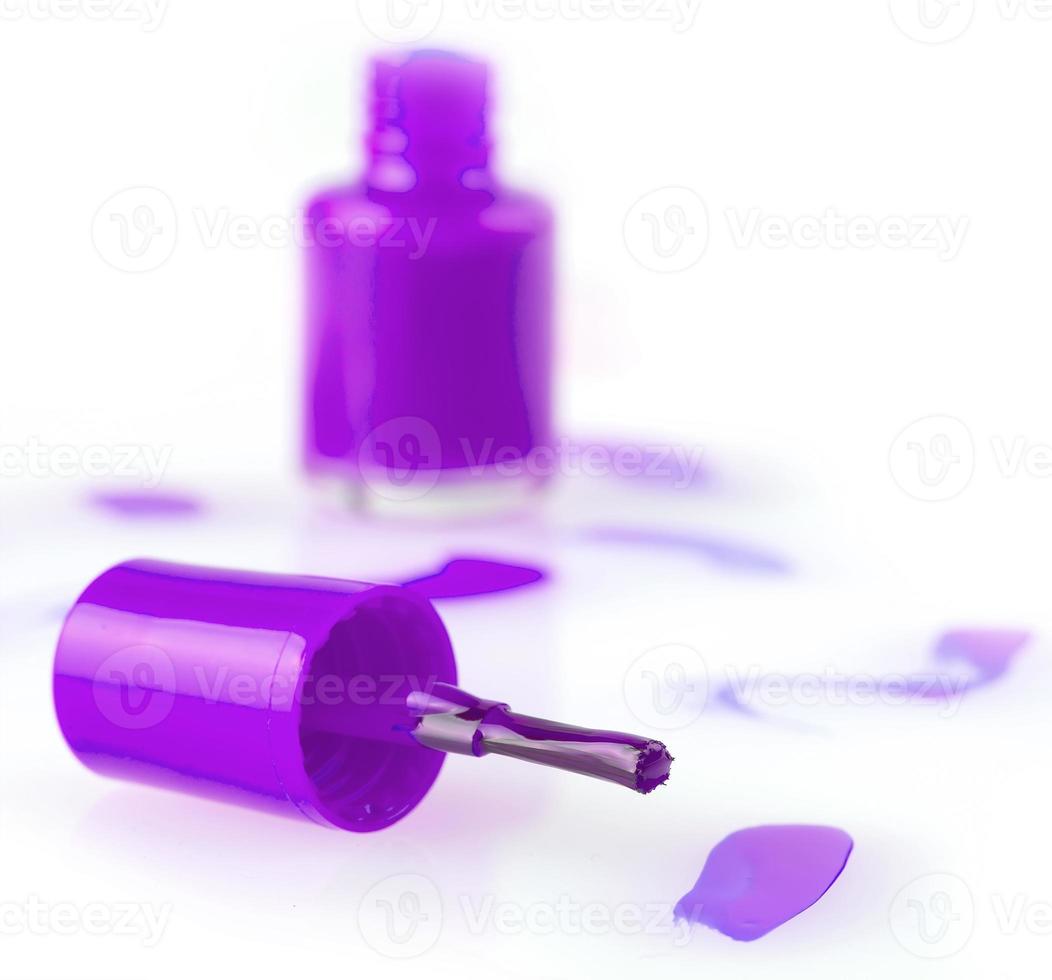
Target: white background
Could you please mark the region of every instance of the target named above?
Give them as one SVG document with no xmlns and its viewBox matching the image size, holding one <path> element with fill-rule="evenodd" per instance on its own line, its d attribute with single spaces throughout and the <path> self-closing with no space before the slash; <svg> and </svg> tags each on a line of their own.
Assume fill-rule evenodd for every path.
<svg viewBox="0 0 1052 980">
<path fill-rule="evenodd" d="M 0 902 L 8 913 L 34 898 L 49 904 L 135 903 L 171 910 L 155 947 L 134 936 L 4 928 L 0 973 L 22 977 L 183 977 L 190 971 L 464 976 L 695 975 L 1037 977 L 1052 948 L 1038 921 L 997 918 L 1052 902 L 1047 841 L 1049 456 L 1050 91 L 1052 18 L 1034 2 L 748 3 L 422 2 L 401 34 L 377 3 L 229 3 L 3 0 L 0 27 L 2 167 L 0 441 L 3 446 Z M 63 608 L 99 569 L 132 555 L 360 577 L 397 577 L 464 550 L 535 561 L 554 570 L 550 587 L 443 606 L 469 687 L 542 715 L 650 731 L 621 695 L 638 656 L 667 642 L 698 650 L 711 678 L 735 670 L 882 672 L 920 670 L 939 631 L 964 625 L 1031 629 L 1036 637 L 1008 677 L 945 715 L 930 706 L 789 707 L 794 725 L 746 720 L 712 705 L 665 736 L 678 760 L 671 785 L 648 799 L 499 760 L 452 760 L 426 804 L 390 832 L 359 838 L 109 782 L 81 770 L 60 741 L 50 710 L 49 663 Z M 418 528 L 319 515 L 295 477 L 300 321 L 299 257 L 293 245 L 231 241 L 226 220 L 289 221 L 318 181 L 351 174 L 357 165 L 365 58 L 432 25 L 425 42 L 493 60 L 498 165 L 508 180 L 547 192 L 559 208 L 561 429 L 579 438 L 703 448 L 708 480 L 688 491 L 566 476 L 537 512 L 497 526 Z M 811 911 L 751 946 L 703 930 L 682 946 L 674 935 L 473 927 L 463 903 L 672 903 L 692 884 L 710 847 L 735 828 L 782 821 L 834 823 L 853 834 L 857 849 L 837 886 Z M 84 506 L 86 492 L 137 480 L 30 469 L 23 450 L 134 446 L 170 454 L 160 490 L 200 494 L 205 515 L 188 521 L 123 523 Z M 694 531 L 785 557 L 788 575 L 735 572 L 686 550 L 587 546 L 575 531 L 596 520 Z M 402 874 L 423 876 L 428 948 L 400 963 L 366 914 L 378 882 Z M 126 271 L 101 227 L 144 186 L 169 207 L 145 271 Z M 918 941 L 890 911 L 899 889 L 929 873 L 926 895 L 956 887 L 950 945 Z M 668 227 L 656 252 L 640 229 L 682 213 L 687 227 L 677 248 Z"/>
</svg>

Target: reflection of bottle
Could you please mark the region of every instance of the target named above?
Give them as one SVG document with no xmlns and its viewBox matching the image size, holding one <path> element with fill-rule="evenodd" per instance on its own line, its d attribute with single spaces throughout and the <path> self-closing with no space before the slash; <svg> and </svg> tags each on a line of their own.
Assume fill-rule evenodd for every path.
<svg viewBox="0 0 1052 980">
<path fill-rule="evenodd" d="M 491 173 L 485 121 L 487 67 L 480 63 L 440 52 L 419 52 L 375 61 L 367 166 L 360 181 L 316 194 L 308 211 L 308 325 L 306 399 L 306 462 L 310 472 L 339 472 L 355 480 L 368 501 L 401 500 L 464 487 L 495 489 L 529 486 L 535 474 L 530 455 L 550 442 L 552 215 L 540 199 L 501 187 Z"/>
</svg>

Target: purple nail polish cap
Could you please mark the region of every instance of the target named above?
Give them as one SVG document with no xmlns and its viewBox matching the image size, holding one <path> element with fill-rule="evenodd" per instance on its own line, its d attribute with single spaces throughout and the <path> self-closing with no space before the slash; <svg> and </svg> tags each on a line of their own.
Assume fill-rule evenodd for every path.
<svg viewBox="0 0 1052 980">
<path fill-rule="evenodd" d="M 398 727 L 409 728 L 404 701 L 411 687 L 456 682 L 455 658 L 445 628 L 428 601 L 405 589 L 317 578 L 217 570 L 152 561 L 132 561 L 108 570 L 89 585 L 68 614 L 58 644 L 54 672 L 54 699 L 61 730 L 74 753 L 89 767 L 101 773 L 310 818 L 318 823 L 356 831 L 380 830 L 404 816 L 422 799 L 438 775 L 445 755 L 400 738 Z M 351 734 L 326 731 L 311 725 L 311 713 L 329 702 L 340 703 Z"/>
<path fill-rule="evenodd" d="M 567 725 L 513 712 L 506 703 L 477 697 L 456 687 L 456 662 L 447 632 L 429 601 L 410 589 L 310 577 L 231 571 L 140 560 L 113 567 L 91 583 L 69 612 L 59 639 L 54 668 L 54 699 L 60 727 L 72 750 L 86 765 L 100 773 L 260 807 L 354 831 L 380 830 L 406 815 L 423 798 L 435 780 L 447 752 L 479 758 L 496 755 L 596 778 L 647 794 L 666 782 L 672 758 L 663 743 L 626 733 Z"/>
</svg>

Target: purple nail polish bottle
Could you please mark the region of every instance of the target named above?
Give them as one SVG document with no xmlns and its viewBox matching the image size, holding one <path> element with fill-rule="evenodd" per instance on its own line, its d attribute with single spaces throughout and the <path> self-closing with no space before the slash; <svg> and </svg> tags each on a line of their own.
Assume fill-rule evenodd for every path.
<svg viewBox="0 0 1052 980">
<path fill-rule="evenodd" d="M 338 474 L 359 490 L 358 499 L 367 506 L 432 497 L 436 502 L 514 497 L 538 481 L 540 467 L 530 465 L 531 453 L 551 443 L 552 212 L 540 198 L 501 187 L 490 167 L 490 141 L 486 126 L 488 68 L 481 63 L 444 52 L 421 51 L 374 61 L 365 172 L 357 182 L 318 193 L 308 206 L 305 455 L 309 472 Z"/>
<path fill-rule="evenodd" d="M 54 700 L 60 728 L 72 751 L 90 768 L 104 774 L 266 809 L 357 832 L 387 828 L 412 810 L 430 789 L 448 752 L 471 756 L 502 755 L 598 778 L 647 794 L 667 779 L 671 758 L 663 744 L 643 737 L 571 726 L 516 714 L 505 703 L 481 699 L 456 688 L 457 671 L 449 636 L 430 603 L 409 589 L 312 577 L 232 571 L 141 560 L 112 567 L 89 585 L 68 614 L 58 642 L 54 667 Z"/>
</svg>

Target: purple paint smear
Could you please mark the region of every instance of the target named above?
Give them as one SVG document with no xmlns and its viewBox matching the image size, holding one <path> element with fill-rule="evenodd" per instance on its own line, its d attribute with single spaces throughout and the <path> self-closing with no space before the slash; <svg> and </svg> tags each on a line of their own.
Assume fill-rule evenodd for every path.
<svg viewBox="0 0 1052 980">
<path fill-rule="evenodd" d="M 88 500 L 91 505 L 122 517 L 137 518 L 162 517 L 163 518 L 186 517 L 199 513 L 203 508 L 202 504 L 194 498 L 184 495 L 143 492 L 105 492 L 93 494 Z"/>
<path fill-rule="evenodd" d="M 1007 674 L 1017 656 L 1030 642 L 1031 634 L 1024 630 L 952 630 L 937 638 L 931 657 L 940 666 L 945 665 L 953 670 L 935 670 L 926 674 L 916 673 L 872 677 L 857 675 L 826 682 L 826 691 L 833 692 L 849 686 L 855 694 L 870 694 L 876 697 L 887 696 L 887 703 L 950 701 L 987 686 Z M 728 682 L 715 692 L 715 699 L 734 713 L 755 721 L 791 723 L 754 707 Z M 796 677 L 780 677 L 783 683 L 792 683 Z"/>
<path fill-rule="evenodd" d="M 469 597 L 517 589 L 545 579 L 548 575 L 543 571 L 532 567 L 515 565 L 492 560 L 462 557 L 449 560 L 438 572 L 401 583 L 406 587 L 429 599 Z"/>
<path fill-rule="evenodd" d="M 968 690 L 973 690 L 985 686 L 997 680 L 1008 671 L 1017 655 L 1022 651 L 1031 639 L 1030 632 L 1019 630 L 991 630 L 972 629 L 945 632 L 937 641 L 932 657 L 939 663 L 960 664 L 972 669 L 965 683 Z"/>
<path fill-rule="evenodd" d="M 736 940 L 751 941 L 759 938 L 798 915 L 821 898 L 843 871 L 853 846 L 852 838 L 844 831 L 833 827 L 802 825 L 748 827 L 730 834 L 713 848 L 695 885 L 675 906 L 676 918 L 710 927 Z"/>
<path fill-rule="evenodd" d="M 999 629 L 950 630 L 937 639 L 931 656 L 935 662 L 955 669 L 874 678 L 861 675 L 837 679 L 837 686 L 849 686 L 857 693 L 887 695 L 905 703 L 905 697 L 920 702 L 946 701 L 991 684 L 1007 673 L 1016 658 L 1031 640 L 1031 633 L 1021 630 Z M 730 684 L 725 684 L 716 691 L 716 700 L 736 713 L 758 721 L 771 721 L 771 716 L 747 703 Z M 790 677 L 783 680 L 791 684 L 795 679 Z"/>
<path fill-rule="evenodd" d="M 692 552 L 717 565 L 730 570 L 763 573 L 784 574 L 791 570 L 788 563 L 777 555 L 746 545 L 697 533 L 658 530 L 628 527 L 594 527 L 585 529 L 582 533 L 586 538 L 607 543 L 621 543 L 634 545 L 676 548 Z"/>
</svg>

